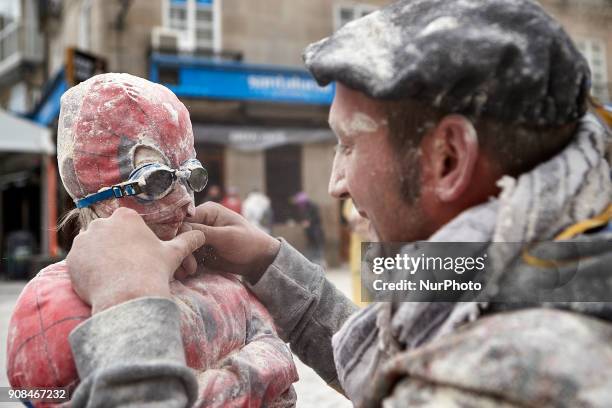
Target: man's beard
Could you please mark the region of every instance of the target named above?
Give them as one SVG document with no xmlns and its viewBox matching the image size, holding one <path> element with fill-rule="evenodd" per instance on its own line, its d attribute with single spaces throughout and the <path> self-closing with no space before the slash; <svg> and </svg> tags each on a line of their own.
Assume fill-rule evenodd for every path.
<svg viewBox="0 0 612 408">
<path fill-rule="evenodd" d="M 420 169 L 420 164 L 419 160 L 421 153 L 419 147 L 411 147 L 397 154 L 396 171 L 398 177 L 401 196 L 407 205 L 413 206 L 420 197 L 421 190 Z"/>
</svg>

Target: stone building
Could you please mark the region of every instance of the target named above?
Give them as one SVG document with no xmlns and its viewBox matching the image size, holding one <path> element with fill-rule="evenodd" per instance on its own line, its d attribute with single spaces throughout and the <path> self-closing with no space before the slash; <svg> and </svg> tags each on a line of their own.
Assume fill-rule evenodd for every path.
<svg viewBox="0 0 612 408">
<path fill-rule="evenodd" d="M 328 263 L 337 264 L 343 239 L 340 205 L 327 194 L 327 182 L 331 167 L 335 139 L 327 125 L 327 113 L 333 94 L 333 86 L 322 88 L 317 87 L 302 66 L 301 53 L 306 45 L 328 35 L 348 21 L 366 14 L 389 2 L 381 0 L 257 0 L 5 0 L 0 7 L 0 105 L 6 109 L 26 115 L 33 121 L 53 129 L 59 110 L 59 96 L 68 86 L 94 72 L 93 64 L 102 63 L 102 69 L 111 72 L 126 72 L 159 82 L 171 88 L 191 111 L 198 157 L 211 171 L 211 184 L 237 187 L 242 197 L 254 188 L 267 193 L 273 200 L 276 217 L 275 233 L 286 237 L 299 247 L 304 243 L 300 228 L 291 222 L 292 212 L 288 198 L 302 189 L 320 206 L 326 234 Z M 542 5 L 561 21 L 588 59 L 593 71 L 593 93 L 604 102 L 610 102 L 609 79 L 612 73 L 612 0 L 542 0 Z M 71 208 L 70 200 L 62 193 L 59 197 L 59 213 Z M 61 237 L 60 243 L 69 246 L 69 237 Z M 50 222 L 40 221 L 42 230 L 46 230 Z"/>
</svg>

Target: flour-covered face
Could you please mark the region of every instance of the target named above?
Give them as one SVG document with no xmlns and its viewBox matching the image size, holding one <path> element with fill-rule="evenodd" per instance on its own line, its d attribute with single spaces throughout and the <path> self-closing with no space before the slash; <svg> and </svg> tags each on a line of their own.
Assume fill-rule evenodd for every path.
<svg viewBox="0 0 612 408">
<path fill-rule="evenodd" d="M 338 145 L 334 159 L 329 185 L 329 194 L 337 198 L 352 198 L 356 209 L 362 217 L 369 220 L 374 233 L 381 241 L 392 242 L 412 241 L 420 238 L 414 231 L 419 231 L 424 220 L 419 202 L 413 205 L 406 202 L 401 193 L 402 174 L 398 159 L 388 135 L 389 130 L 385 115 L 378 103 L 374 100 L 357 91 L 351 89 L 338 82 L 336 86 L 336 93 L 330 110 L 329 121 L 331 127 L 338 139 Z"/>
<path fill-rule="evenodd" d="M 170 90 L 158 84 L 126 74 L 102 74 L 69 89 L 62 98 L 58 134 L 58 161 L 63 184 L 74 199 L 79 199 L 113 185 L 126 181 L 134 169 L 148 163 L 158 163 L 178 170 L 187 160 L 195 158 L 192 129 L 188 111 Z M 194 210 L 193 194 L 182 182 L 175 182 L 170 193 L 158 200 L 144 200 L 136 196 L 101 201 L 91 206 L 100 217 L 109 216 L 117 207 L 127 207 L 135 210 L 161 239 L 170 239 L 175 236 L 186 215 Z"/>
</svg>

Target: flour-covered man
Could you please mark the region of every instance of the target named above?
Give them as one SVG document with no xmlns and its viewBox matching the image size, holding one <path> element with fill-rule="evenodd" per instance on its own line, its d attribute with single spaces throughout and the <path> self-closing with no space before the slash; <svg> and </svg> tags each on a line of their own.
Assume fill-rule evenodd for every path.
<svg viewBox="0 0 612 408">
<path fill-rule="evenodd" d="M 561 26 L 533 0 L 402 0 L 344 26 L 330 37 L 309 46 L 304 53 L 306 66 L 321 85 L 335 81 L 336 92 L 328 120 L 339 141 L 329 185 L 330 195 L 352 199 L 361 216 L 369 219 L 374 231 L 382 242 L 407 242 L 404 250 L 410 252 L 412 241 L 520 242 L 578 240 L 590 243 L 589 273 L 605 273 L 612 258 L 610 165 L 604 154 L 609 132 L 587 111 L 590 76 L 587 64 Z M 341 390 L 358 407 L 482 406 L 487 407 L 562 406 L 606 407 L 612 405 L 612 313 L 606 303 L 528 304 L 390 302 L 374 304 L 360 311 L 326 280 L 323 270 L 305 259 L 287 243 L 268 236 L 216 204 L 200 205 L 191 220 L 215 249 L 214 266 L 234 272 L 244 270 L 254 292 L 271 313 L 283 339 L 289 342 L 294 352 L 332 386 Z M 74 284 L 94 298 L 101 292 L 86 279 L 101 266 L 86 257 L 99 234 L 130 225 L 125 214 L 118 214 L 78 240 L 68 258 Z M 117 241 L 114 254 L 139 260 L 126 274 L 136 279 L 148 265 L 156 262 L 156 253 L 143 246 L 125 253 Z M 526 273 L 519 252 L 506 251 L 494 255 L 505 278 Z M 108 313 L 153 302 L 144 288 Z M 76 356 L 98 345 L 94 340 L 72 347 Z M 98 371 L 117 378 L 122 374 L 101 361 Z M 180 263 L 182 251 L 164 260 L 172 267 Z M 93 387 L 86 392 L 112 392 L 112 388 Z M 177 382 L 176 392 L 190 393 Z M 600 289 L 611 292 L 605 281 Z"/>
</svg>

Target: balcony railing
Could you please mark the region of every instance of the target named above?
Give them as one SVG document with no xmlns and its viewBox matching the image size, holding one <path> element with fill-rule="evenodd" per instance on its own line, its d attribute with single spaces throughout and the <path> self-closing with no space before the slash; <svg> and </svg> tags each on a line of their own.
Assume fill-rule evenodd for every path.
<svg viewBox="0 0 612 408">
<path fill-rule="evenodd" d="M 4 61 L 19 51 L 19 39 L 20 25 L 16 22 L 12 22 L 3 29 L 0 33 L 0 61 Z"/>
<path fill-rule="evenodd" d="M 41 34 L 34 28 L 19 22 L 11 22 L 0 31 L 0 83 L 1 79 L 24 63 L 37 64 L 43 62 L 43 42 Z"/>
</svg>

